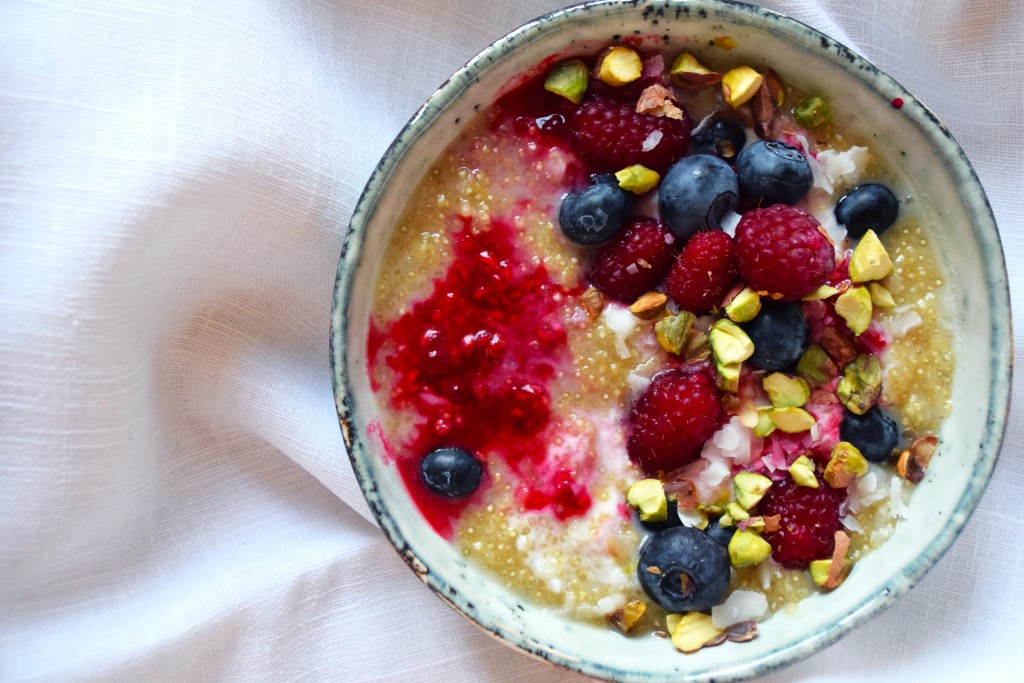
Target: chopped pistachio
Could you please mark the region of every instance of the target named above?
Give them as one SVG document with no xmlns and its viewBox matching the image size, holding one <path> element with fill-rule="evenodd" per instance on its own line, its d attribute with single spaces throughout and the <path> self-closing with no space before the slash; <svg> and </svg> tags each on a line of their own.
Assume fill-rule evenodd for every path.
<svg viewBox="0 0 1024 683">
<path fill-rule="evenodd" d="M 809 569 L 812 579 L 816 585 L 820 587 L 824 585 L 827 580 L 833 561 L 831 558 L 822 560 L 814 560 L 810 562 Z"/>
<path fill-rule="evenodd" d="M 630 48 L 623 46 L 614 46 L 607 49 L 599 58 L 597 69 L 597 76 L 602 82 L 612 86 L 621 86 L 639 79 L 642 73 L 642 62 L 638 53 Z"/>
<path fill-rule="evenodd" d="M 777 408 L 794 407 L 802 407 L 810 397 L 810 389 L 807 382 L 799 377 L 791 377 L 780 372 L 776 372 L 766 376 L 762 380 L 762 385 L 773 407 Z"/>
<path fill-rule="evenodd" d="M 797 364 L 796 369 L 797 374 L 813 386 L 821 386 L 832 380 L 838 372 L 836 365 L 829 357 L 825 350 L 815 344 L 811 344 L 802 355 Z"/>
<path fill-rule="evenodd" d="M 737 530 L 733 535 L 729 543 L 728 550 L 732 567 L 739 568 L 757 564 L 768 558 L 771 553 L 771 548 L 770 544 L 753 531 L 745 530 Z"/>
<path fill-rule="evenodd" d="M 915 440 L 910 448 L 904 450 L 897 459 L 896 469 L 899 476 L 915 484 L 919 484 L 925 476 L 929 463 L 937 449 L 938 439 L 933 435 L 926 435 Z"/>
<path fill-rule="evenodd" d="M 814 417 L 808 412 L 802 408 L 796 407 L 786 407 L 782 408 L 773 408 L 769 413 L 770 418 L 779 430 L 788 433 L 797 433 L 809 430 L 813 427 L 816 421 Z"/>
<path fill-rule="evenodd" d="M 670 75 L 676 84 L 685 88 L 699 88 L 715 84 L 721 80 L 722 74 L 710 70 L 705 67 L 689 52 L 684 52 L 675 59 L 670 69 Z"/>
<path fill-rule="evenodd" d="M 872 316 L 872 304 L 870 294 L 865 286 L 853 286 L 838 297 L 835 303 L 835 311 L 846 321 L 847 325 L 855 335 L 860 335 L 869 328 Z"/>
<path fill-rule="evenodd" d="M 593 287 L 589 287 L 580 297 L 581 304 L 591 321 L 598 319 L 605 305 L 604 298 L 600 291 Z"/>
<path fill-rule="evenodd" d="M 572 59 L 557 64 L 550 70 L 546 78 L 544 86 L 546 90 L 562 96 L 577 105 L 581 102 L 589 84 L 589 71 L 587 66 L 582 60 Z"/>
<path fill-rule="evenodd" d="M 847 486 L 856 478 L 862 476 L 868 472 L 868 465 L 867 461 L 855 446 L 845 441 L 840 441 L 833 447 L 829 461 L 825 468 L 823 475 L 824 480 L 833 488 L 843 488 Z"/>
<path fill-rule="evenodd" d="M 629 309 L 632 314 L 637 317 L 644 320 L 650 320 L 663 312 L 669 298 L 664 294 L 660 292 L 648 292 L 640 297 L 630 305 Z"/>
<path fill-rule="evenodd" d="M 727 514 L 736 522 L 740 522 L 748 520 L 750 516 L 746 509 L 736 501 L 731 501 L 727 506 Z"/>
<path fill-rule="evenodd" d="M 819 484 L 815 474 L 815 467 L 813 461 L 805 455 L 801 455 L 789 466 L 789 472 L 794 481 L 800 486 L 811 488 L 818 488 Z"/>
<path fill-rule="evenodd" d="M 867 285 L 871 298 L 874 307 L 885 310 L 894 308 L 896 305 L 891 293 L 886 287 L 877 282 L 869 282 Z"/>
<path fill-rule="evenodd" d="M 814 130 L 822 127 L 831 122 L 832 114 L 831 109 L 828 103 L 820 97 L 815 96 L 803 99 L 794 109 L 794 116 L 799 123 L 806 128 Z"/>
<path fill-rule="evenodd" d="M 625 168 L 615 173 L 619 186 L 623 189 L 638 195 L 646 193 L 654 189 L 659 183 L 661 178 L 658 173 L 639 164 L 636 164 Z"/>
<path fill-rule="evenodd" d="M 836 389 L 836 393 L 841 403 L 849 410 L 858 415 L 863 415 L 873 406 L 881 391 L 882 375 L 879 359 L 875 355 L 863 354 L 847 365 Z"/>
<path fill-rule="evenodd" d="M 770 434 L 775 431 L 776 427 L 775 423 L 771 420 L 771 411 L 774 409 L 769 406 L 757 407 L 757 423 L 752 429 L 755 436 L 762 437 L 766 437 Z"/>
<path fill-rule="evenodd" d="M 725 73 L 722 78 L 723 97 L 733 108 L 737 108 L 750 100 L 756 94 L 762 83 L 763 79 L 762 75 L 750 67 L 742 66 L 733 69 Z"/>
<path fill-rule="evenodd" d="M 828 285 L 822 285 L 809 294 L 805 295 L 801 300 L 806 301 L 820 300 L 829 298 L 839 293 L 839 290 L 835 287 Z"/>
<path fill-rule="evenodd" d="M 706 360 L 710 357 L 711 353 L 710 345 L 708 335 L 698 330 L 692 330 L 687 340 L 684 355 L 687 361 L 694 362 L 698 362 Z"/>
<path fill-rule="evenodd" d="M 674 613 L 670 613 L 666 615 L 666 631 L 670 634 L 673 632 L 681 620 L 684 614 Z"/>
<path fill-rule="evenodd" d="M 659 344 L 666 352 L 676 355 L 681 355 L 686 347 L 687 339 L 696 320 L 694 315 L 686 311 L 681 311 L 675 316 L 666 317 L 656 323 L 655 328 L 656 337 Z"/>
<path fill-rule="evenodd" d="M 740 472 L 733 479 L 734 496 L 736 501 L 743 509 L 748 510 L 758 503 L 772 485 L 772 481 L 767 476 L 752 472 Z"/>
<path fill-rule="evenodd" d="M 739 392 L 739 379 L 742 369 L 742 363 L 734 363 L 724 364 L 716 363 L 716 384 L 720 390 L 727 392 L 734 393 Z"/>
<path fill-rule="evenodd" d="M 730 320 L 722 318 L 714 324 L 709 332 L 709 340 L 716 367 L 719 386 L 725 391 L 734 392 L 738 391 L 738 382 L 743 362 L 751 356 L 754 350 L 754 345 L 744 330 Z"/>
<path fill-rule="evenodd" d="M 674 627 L 670 632 L 672 644 L 679 650 L 685 653 L 692 653 L 712 644 L 718 644 L 724 641 L 726 637 L 726 631 L 715 627 L 712 622 L 711 616 L 700 612 L 690 612 L 675 620 Z"/>
<path fill-rule="evenodd" d="M 887 276 L 893 270 L 893 264 L 885 248 L 873 230 L 868 230 L 861 238 L 850 257 L 849 270 L 851 281 L 857 283 L 879 280 Z"/>
<path fill-rule="evenodd" d="M 739 323 L 748 322 L 754 319 L 760 311 L 761 307 L 760 295 L 756 292 L 748 287 L 746 287 L 736 294 L 732 299 L 725 307 L 725 312 L 728 317 L 735 322 Z"/>
<path fill-rule="evenodd" d="M 607 616 L 608 621 L 625 634 L 629 633 L 646 611 L 646 603 L 639 600 L 635 600 L 628 603 Z"/>
<path fill-rule="evenodd" d="M 716 36 L 713 40 L 716 47 L 725 50 L 733 50 L 737 45 L 737 41 L 730 36 Z"/>
<path fill-rule="evenodd" d="M 631 485 L 627 492 L 627 502 L 638 510 L 641 521 L 650 522 L 667 520 L 667 498 L 662 483 L 657 479 L 650 478 L 638 481 Z"/>
</svg>

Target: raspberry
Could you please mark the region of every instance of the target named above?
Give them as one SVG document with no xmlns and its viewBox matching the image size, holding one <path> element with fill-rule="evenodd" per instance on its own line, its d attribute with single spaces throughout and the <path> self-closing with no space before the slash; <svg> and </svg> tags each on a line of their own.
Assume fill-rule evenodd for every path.
<svg viewBox="0 0 1024 683">
<path fill-rule="evenodd" d="M 655 220 L 641 219 L 633 222 L 595 255 L 590 272 L 590 282 L 606 296 L 630 304 L 643 294 L 653 289 L 661 282 L 672 263 L 674 236 Z"/>
<path fill-rule="evenodd" d="M 627 445 L 629 457 L 651 476 L 656 476 L 659 470 L 667 472 L 685 465 L 697 459 L 705 442 L 717 429 L 721 420 L 721 407 L 717 390 L 713 381 L 704 374 L 670 369 L 656 376 L 632 408 L 630 417 L 631 431 Z"/>
<path fill-rule="evenodd" d="M 639 114 L 635 111 L 636 102 L 620 102 L 602 93 L 596 93 L 584 101 L 569 118 L 572 141 L 577 152 L 592 165 L 595 172 L 615 172 L 634 164 L 641 164 L 662 174 L 676 161 L 684 156 L 690 141 L 690 121 Z"/>
<path fill-rule="evenodd" d="M 825 283 L 835 267 L 834 247 L 822 231 L 817 220 L 800 208 L 781 204 L 746 212 L 737 225 L 735 244 L 737 264 L 740 275 L 752 289 L 778 295 L 785 300 L 799 299 Z"/>
<path fill-rule="evenodd" d="M 667 279 L 667 290 L 680 308 L 696 314 L 704 314 L 719 306 L 726 295 L 738 280 L 734 262 L 733 239 L 719 229 L 697 233 L 687 243 L 679 257 L 672 266 Z"/>
<path fill-rule="evenodd" d="M 772 547 L 772 557 L 783 566 L 792 569 L 806 568 L 812 560 L 831 558 L 834 547 L 834 534 L 841 528 L 839 509 L 845 495 L 845 489 L 834 489 L 822 482 L 817 488 L 799 486 L 790 477 L 774 483 L 757 507 L 760 515 L 769 516 L 780 515 L 780 528 L 776 531 L 764 533 L 764 537 Z"/>
</svg>

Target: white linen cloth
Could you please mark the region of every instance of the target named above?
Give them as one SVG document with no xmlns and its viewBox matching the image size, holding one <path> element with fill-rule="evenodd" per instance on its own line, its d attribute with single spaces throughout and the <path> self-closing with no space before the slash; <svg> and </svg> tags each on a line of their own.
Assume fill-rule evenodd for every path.
<svg viewBox="0 0 1024 683">
<path fill-rule="evenodd" d="M 394 134 L 436 86 L 491 41 L 533 17 L 562 6 L 557 0 L 486 3 L 475 0 L 360 2 L 348 0 L 4 0 L 0 10 L 0 681 L 330 680 L 337 681 L 574 681 L 583 679 L 500 645 L 440 602 L 408 570 L 375 527 L 347 462 L 333 406 L 327 349 L 331 292 L 343 234 L 360 190 Z M 766 0 L 763 4 L 804 21 L 852 47 L 917 94 L 946 123 L 974 163 L 994 208 L 1005 246 L 1017 320 L 1024 320 L 1024 194 L 1020 191 L 1024 140 L 1024 5 L 1017 0 Z M 1003 453 L 988 491 L 962 537 L 914 591 L 834 646 L 766 680 L 1020 681 L 1023 550 L 1019 530 L 1024 514 L 1024 383 L 1019 381 Z"/>
</svg>

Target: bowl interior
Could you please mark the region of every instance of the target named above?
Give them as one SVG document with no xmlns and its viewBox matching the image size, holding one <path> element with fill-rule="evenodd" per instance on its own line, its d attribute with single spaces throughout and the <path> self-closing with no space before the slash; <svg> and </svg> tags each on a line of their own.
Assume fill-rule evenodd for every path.
<svg viewBox="0 0 1024 683">
<path fill-rule="evenodd" d="M 978 500 L 991 473 L 1004 428 L 1009 395 L 1010 335 L 1008 292 L 1002 253 L 992 214 L 979 183 L 963 153 L 934 116 L 899 85 L 836 42 L 799 23 L 756 7 L 708 1 L 677 3 L 606 2 L 570 8 L 536 20 L 495 43 L 440 88 L 399 135 L 372 176 L 354 214 L 339 270 L 332 326 L 332 360 L 339 416 L 356 475 L 385 533 L 421 578 L 444 599 L 484 628 L 527 652 L 594 676 L 618 680 L 739 679 L 766 672 L 825 646 L 911 587 L 950 545 Z M 839 591 L 807 598 L 794 611 L 775 614 L 754 641 L 704 650 L 696 656 L 683 656 L 658 638 L 626 639 L 610 629 L 587 626 L 534 607 L 462 557 L 422 520 L 393 467 L 387 464 L 372 428 L 379 410 L 367 377 L 366 346 L 373 287 L 390 234 L 420 177 L 470 117 L 527 70 L 551 55 L 582 54 L 633 33 L 673 49 L 705 49 L 710 38 L 727 34 L 738 42 L 731 56 L 752 66 L 770 65 L 788 81 L 829 98 L 845 112 L 847 126 L 864 136 L 908 190 L 946 276 L 956 357 L 953 412 L 940 432 L 941 450 L 909 504 L 909 513 L 892 539 L 864 558 Z M 891 105 L 895 97 L 903 100 L 902 109 Z"/>
</svg>

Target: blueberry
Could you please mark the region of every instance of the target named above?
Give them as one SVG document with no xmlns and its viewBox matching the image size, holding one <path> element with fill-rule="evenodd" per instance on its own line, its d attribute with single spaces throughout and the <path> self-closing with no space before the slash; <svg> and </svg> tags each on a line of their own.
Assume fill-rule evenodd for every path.
<svg viewBox="0 0 1024 683">
<path fill-rule="evenodd" d="M 874 462 L 883 462 L 887 460 L 899 443 L 899 428 L 895 421 L 884 413 L 876 406 L 867 411 L 864 415 L 857 415 L 849 411 L 845 412 L 840 428 L 840 438 L 854 445 L 867 460 Z"/>
<path fill-rule="evenodd" d="M 652 531 L 657 531 L 683 525 L 678 515 L 678 504 L 675 498 L 669 498 L 667 505 L 667 516 L 665 520 L 659 521 L 641 521 L 641 525 L 645 528 Z"/>
<path fill-rule="evenodd" d="M 722 527 L 716 520 L 712 520 L 705 531 L 706 534 L 727 549 L 730 542 L 736 530 L 736 527 Z"/>
<path fill-rule="evenodd" d="M 632 194 L 620 188 L 614 175 L 595 175 L 591 186 L 577 193 L 570 193 L 563 199 L 559 214 L 560 225 L 565 235 L 574 242 L 585 245 L 597 245 L 607 242 L 623 228 L 631 217 L 634 203 Z"/>
<path fill-rule="evenodd" d="M 888 188 L 880 184 L 870 183 L 857 186 L 841 198 L 835 208 L 834 213 L 838 223 L 844 225 L 851 236 L 860 239 L 869 229 L 880 235 L 895 222 L 898 211 L 898 203 L 896 197 Z"/>
<path fill-rule="evenodd" d="M 425 485 L 434 492 L 450 498 L 461 498 L 473 493 L 479 485 L 482 477 L 482 465 L 464 449 L 447 447 L 437 449 L 429 453 L 421 462 L 421 477 Z"/>
<path fill-rule="evenodd" d="M 666 611 L 676 613 L 706 610 L 720 602 L 730 582 L 730 562 L 727 550 L 703 531 L 690 527 L 680 526 L 661 531 L 649 538 L 641 547 L 637 574 L 642 587 L 649 597 Z"/>
<path fill-rule="evenodd" d="M 769 372 L 780 371 L 792 367 L 799 359 L 808 346 L 810 331 L 799 302 L 784 302 L 765 300 L 762 304 L 761 310 L 755 318 L 743 326 L 755 347 L 749 363 L 759 369 Z"/>
<path fill-rule="evenodd" d="M 744 128 L 738 124 L 724 119 L 718 119 L 707 124 L 698 132 L 693 135 L 692 142 L 696 153 L 709 154 L 729 160 L 734 159 L 743 148 L 746 142 L 746 134 Z"/>
<path fill-rule="evenodd" d="M 720 220 L 725 213 L 736 208 L 738 197 L 737 176 L 728 163 L 717 157 L 707 154 L 697 154 L 682 159 L 672 166 L 663 178 L 659 190 L 659 210 L 663 222 L 677 237 L 686 240 L 702 228 L 718 228 Z"/>
<path fill-rule="evenodd" d="M 742 150 L 735 161 L 740 190 L 763 207 L 779 203 L 794 204 L 806 195 L 814 182 L 808 161 L 798 149 L 780 141 L 768 141 L 760 140 Z"/>
</svg>

